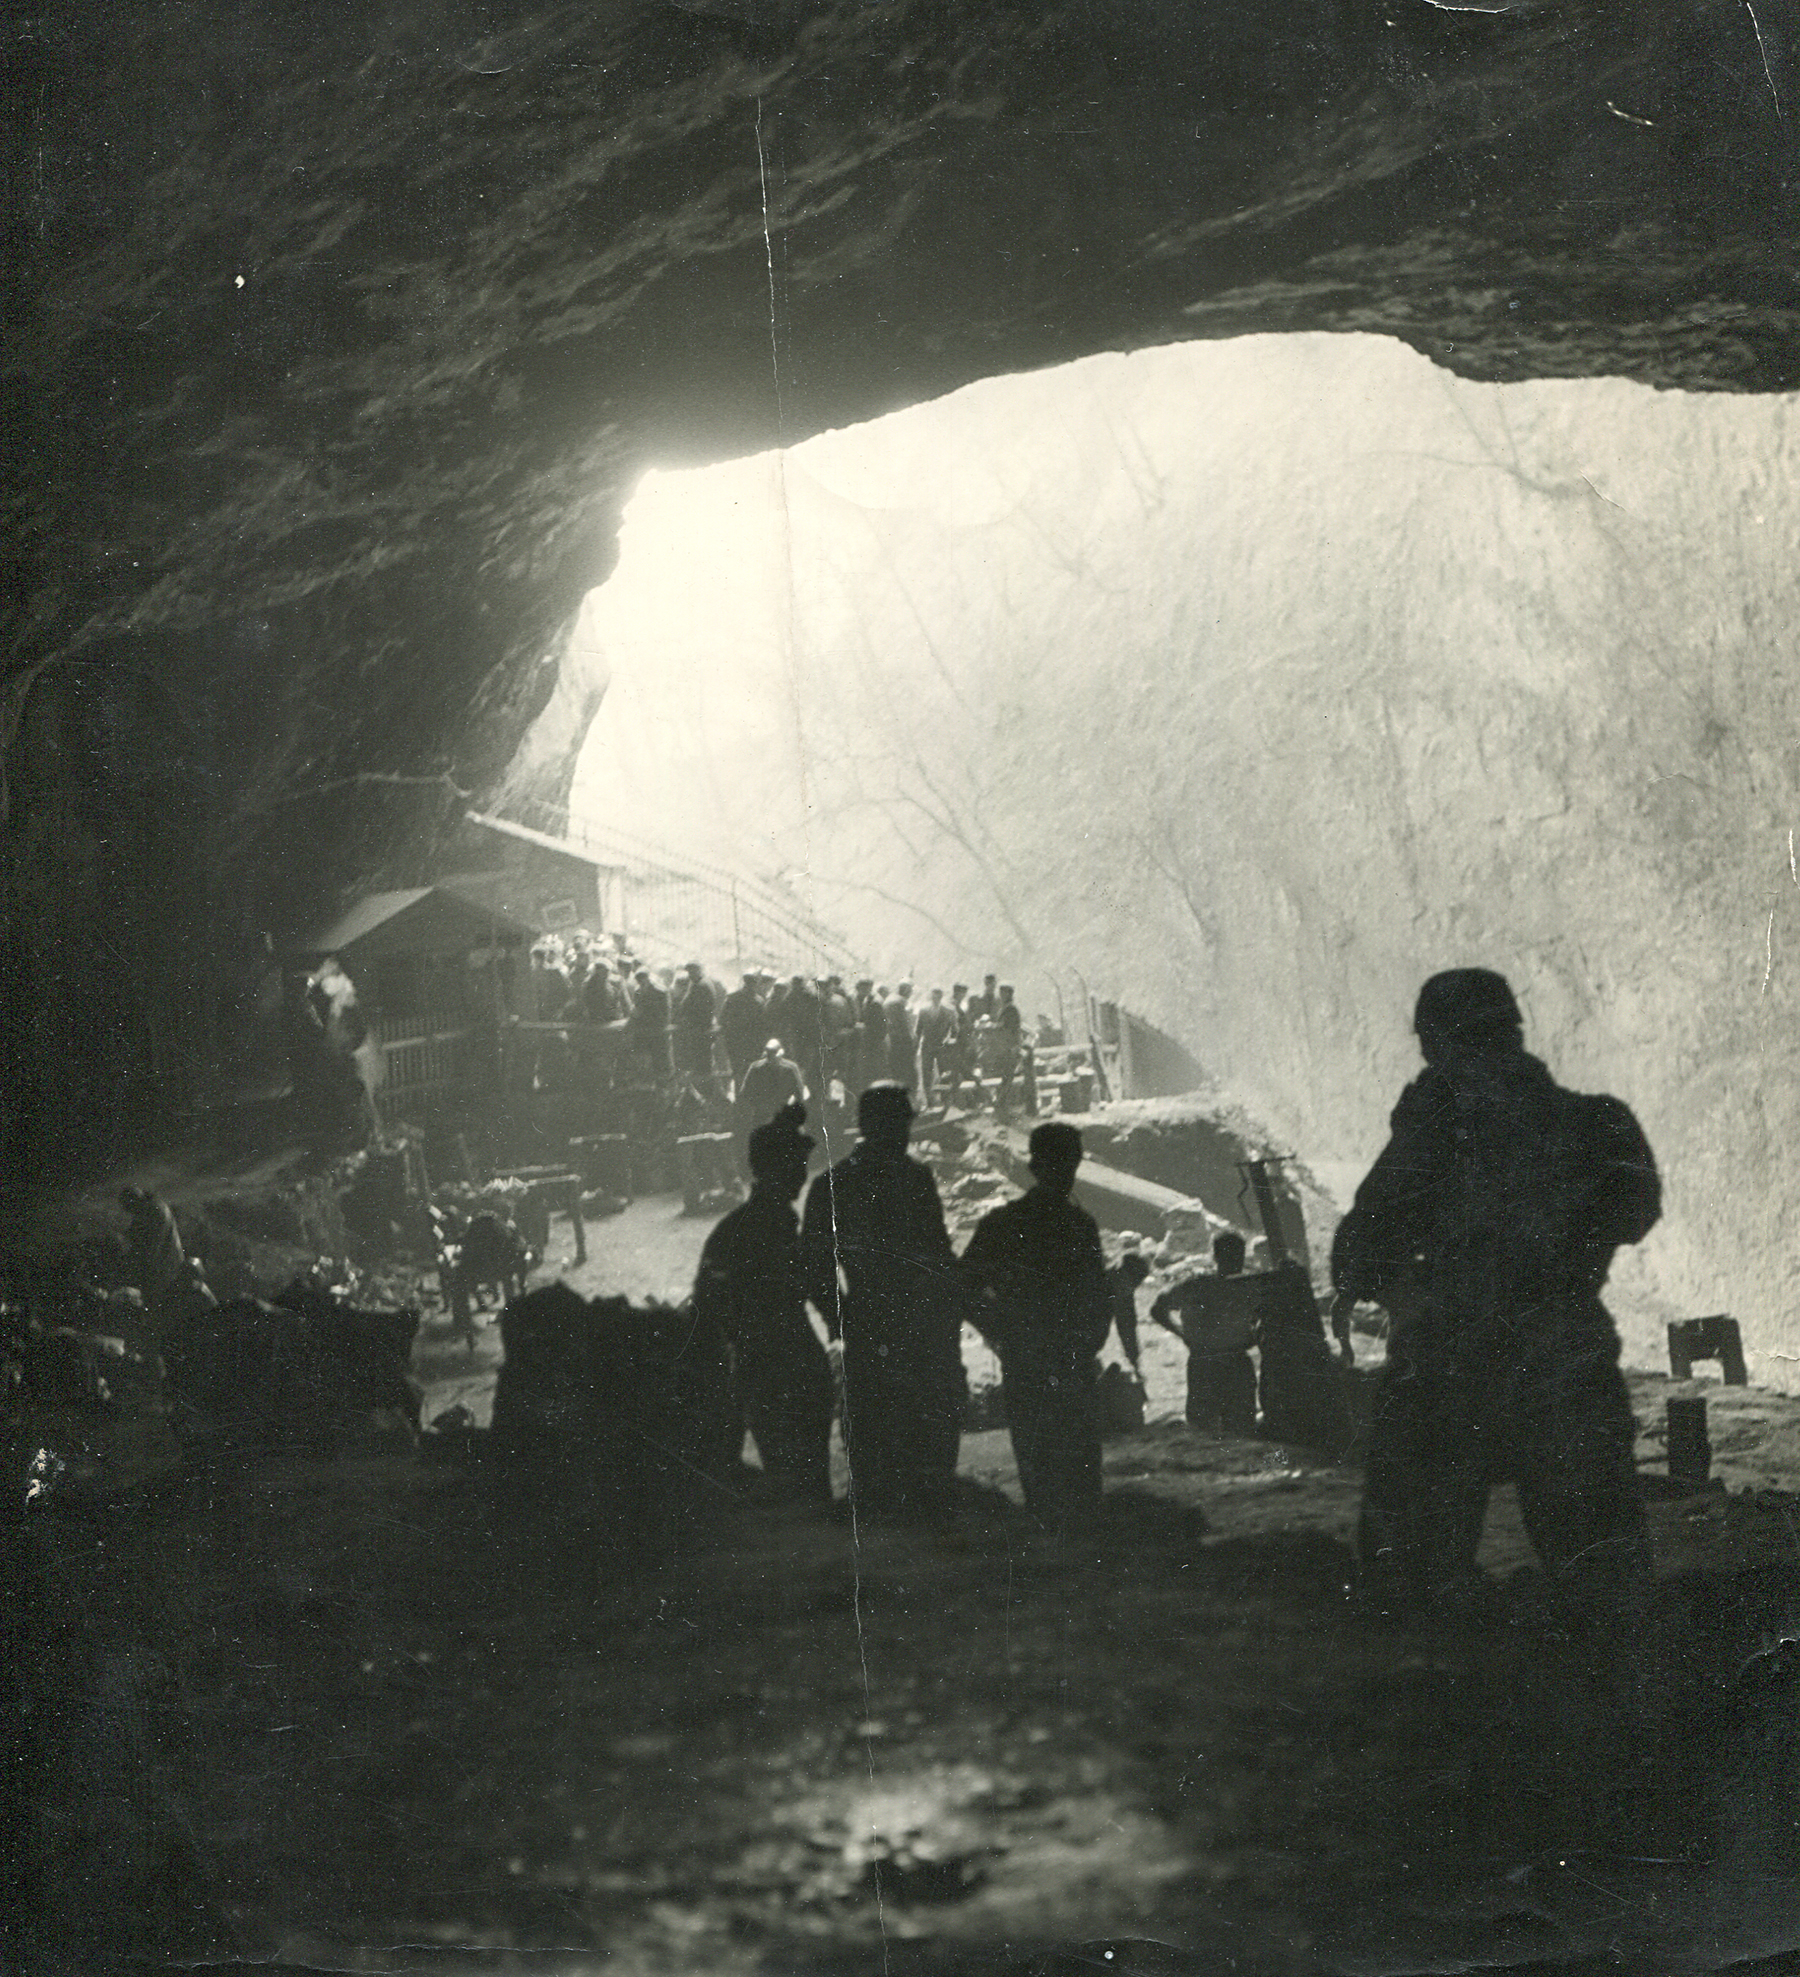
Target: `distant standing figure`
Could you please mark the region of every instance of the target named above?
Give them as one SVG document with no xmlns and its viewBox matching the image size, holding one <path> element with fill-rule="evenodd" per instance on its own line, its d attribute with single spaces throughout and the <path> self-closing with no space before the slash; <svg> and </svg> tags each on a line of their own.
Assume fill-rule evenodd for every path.
<svg viewBox="0 0 1800 1977">
<path fill-rule="evenodd" d="M 944 1001 L 942 988 L 932 988 L 927 1006 L 918 1017 L 919 1087 L 926 1103 L 930 1103 L 939 1081 L 949 1072 L 950 1039 L 954 1031 L 954 1013 Z"/>
<path fill-rule="evenodd" d="M 863 1092 L 857 1109 L 861 1140 L 849 1155 L 814 1180 L 807 1195 L 802 1230 L 802 1269 L 808 1297 L 820 1312 L 832 1341 L 841 1341 L 845 1432 L 855 1500 L 866 1509 L 912 1511 L 938 1509 L 948 1501 L 955 1473 L 966 1389 L 960 1351 L 963 1292 L 932 1172 L 906 1152 L 914 1108 L 904 1087 L 880 1083 Z"/>
<path fill-rule="evenodd" d="M 857 1092 L 885 1080 L 887 1061 L 885 990 L 879 990 L 872 979 L 865 978 L 858 981 L 856 1000 L 857 1030 L 857 1066 L 851 1089 Z"/>
<path fill-rule="evenodd" d="M 713 1051 L 715 996 L 700 961 L 691 961 L 685 965 L 686 987 L 672 1013 L 677 1072 L 705 1088 L 713 1079 Z"/>
<path fill-rule="evenodd" d="M 730 1347 L 736 1388 L 766 1476 L 789 1496 L 816 1504 L 830 1502 L 829 1445 L 833 1383 L 827 1354 L 806 1315 L 799 1259 L 799 1222 L 792 1205 L 804 1187 L 813 1140 L 801 1130 L 805 1111 L 794 1105 L 749 1134 L 752 1195 L 714 1228 L 702 1251 L 695 1287 L 695 1310 L 722 1329 Z"/>
<path fill-rule="evenodd" d="M 996 1112 L 1003 1114 L 1010 1109 L 1013 1086 L 1021 1065 L 1023 1050 L 1022 1014 L 1014 998 L 1014 988 L 1002 983 L 992 1019 L 995 1033 L 995 1061 L 999 1079 L 999 1089 L 996 1096 Z"/>
<path fill-rule="evenodd" d="M 971 1072 L 973 1061 L 974 1018 L 967 1006 L 967 986 L 957 982 L 952 988 L 950 1005 L 951 1027 L 944 1054 L 944 1064 L 947 1081 L 946 1102 L 954 1104 L 959 1100 L 963 1086 Z"/>
<path fill-rule="evenodd" d="M 636 996 L 628 1028 L 640 1067 L 652 1083 L 666 1083 L 673 1075 L 670 1028 L 670 997 L 666 988 L 645 968 L 639 968 L 636 977 Z"/>
<path fill-rule="evenodd" d="M 912 1094 L 917 1084 L 916 1048 L 917 1044 L 915 1017 L 911 1007 L 912 983 L 903 981 L 886 1004 L 888 1047 L 887 1078 Z"/>
<path fill-rule="evenodd" d="M 1259 1312 L 1260 1280 L 1243 1274 L 1247 1246 L 1242 1236 L 1227 1229 L 1213 1238 L 1214 1273 L 1187 1278 L 1161 1294 L 1152 1305 L 1151 1319 L 1183 1341 L 1188 1352 L 1186 1419 L 1195 1428 L 1241 1436 L 1254 1435 L 1257 1423 L 1257 1374 L 1251 1355 Z"/>
<path fill-rule="evenodd" d="M 740 985 L 724 997 L 718 1013 L 718 1024 L 735 1087 L 758 1054 L 770 1030 L 759 989 L 760 977 L 755 970 L 742 973 Z"/>
<path fill-rule="evenodd" d="M 809 1095 L 799 1068 L 783 1053 L 779 1038 L 769 1038 L 762 1054 L 747 1067 L 738 1085 L 735 1112 L 741 1163 L 749 1173 L 749 1142 L 756 1128 L 775 1119 L 787 1107 L 805 1105 Z"/>
<path fill-rule="evenodd" d="M 1433 1599 L 1479 1583 L 1476 1555 L 1493 1483 L 1513 1479 L 1528 1536 L 1549 1574 L 1639 1579 L 1649 1565 L 1645 1523 L 1634 1459 L 1635 1425 L 1619 1365 L 1620 1341 L 1600 1296 L 1616 1247 L 1641 1240 L 1659 1218 L 1661 1189 L 1652 1154 L 1632 1113 L 1616 1098 L 1569 1093 L 1522 1046 L 1522 1017 L 1507 981 L 1487 969 L 1458 969 L 1429 978 L 1419 994 L 1413 1023 L 1426 1068 L 1403 1092 L 1392 1116 L 1391 1136 L 1333 1239 L 1334 1317 L 1359 1300 L 1379 1301 L 1391 1316 L 1388 1352 L 1372 1420 L 1358 1545 L 1365 1573 L 1416 1598 Z"/>
<path fill-rule="evenodd" d="M 1070 1197 L 1082 1155 L 1081 1134 L 1071 1126 L 1053 1122 L 1033 1130 L 1028 1148 L 1033 1189 L 981 1219 L 964 1250 L 962 1266 L 982 1296 L 977 1322 L 1001 1359 L 1006 1411 L 1027 1508 L 1054 1529 L 1093 1513 L 1101 1499 L 1101 1423 L 1096 1386 L 1096 1356 L 1113 1321 L 1113 1303 L 1096 1224 Z"/>
</svg>

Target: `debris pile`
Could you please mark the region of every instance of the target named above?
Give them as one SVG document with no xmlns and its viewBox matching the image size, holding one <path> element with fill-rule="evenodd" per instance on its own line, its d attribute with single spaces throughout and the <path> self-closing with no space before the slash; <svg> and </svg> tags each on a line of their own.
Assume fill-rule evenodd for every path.
<svg viewBox="0 0 1800 1977">
<path fill-rule="evenodd" d="M 586 1300 L 563 1284 L 535 1288 L 508 1305 L 500 1320 L 504 1358 L 496 1385 L 488 1452 L 499 1504 L 539 1527 L 556 1526 L 602 1545 L 636 1548 L 671 1536 L 707 1495 L 728 1492 L 740 1469 L 745 1424 L 734 1394 L 724 1334 L 686 1305 L 635 1304 L 623 1297 Z"/>
</svg>

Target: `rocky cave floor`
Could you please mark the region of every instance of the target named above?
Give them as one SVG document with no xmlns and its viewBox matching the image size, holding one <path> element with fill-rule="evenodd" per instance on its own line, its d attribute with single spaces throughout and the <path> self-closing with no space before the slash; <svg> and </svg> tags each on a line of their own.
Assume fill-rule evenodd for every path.
<svg viewBox="0 0 1800 1977">
<path fill-rule="evenodd" d="M 1634 1376 L 1659 1568 L 1654 1598 L 1632 1614 L 1553 1611 L 1532 1574 L 1510 1491 L 1497 1495 L 1484 1553 L 1503 1590 L 1479 1621 L 1423 1627 L 1360 1612 L 1347 1593 L 1358 1475 L 1298 1450 L 1194 1434 L 1179 1418 L 1179 1349 L 1150 1335 L 1148 1425 L 1108 1444 L 1105 1525 L 1089 1546 L 1058 1551 L 1026 1525 L 1004 1430 L 965 1436 L 961 1515 L 938 1530 L 805 1515 L 763 1501 L 754 1475 L 665 1553 L 619 1568 L 521 1525 L 476 1472 L 397 1453 L 197 1471 L 142 1500 L 30 1520 L 6 1608 L 22 1622 L 36 1787 L 28 1969 L 77 1972 L 201 1965 L 349 1970 L 716 1971 L 1697 1969 L 1769 1959 L 1800 1939 L 1796 1637 L 1800 1632 L 1800 1400 L 1710 1386 L 1717 1485 L 1678 1494 L 1659 1477 L 1665 1379 Z M 578 1288 L 678 1289 L 706 1227 L 654 1198 L 596 1230 Z M 457 1402 L 483 1412 L 498 1352 L 491 1326 L 471 1355 L 429 1317 L 417 1353 L 429 1420 Z"/>
</svg>

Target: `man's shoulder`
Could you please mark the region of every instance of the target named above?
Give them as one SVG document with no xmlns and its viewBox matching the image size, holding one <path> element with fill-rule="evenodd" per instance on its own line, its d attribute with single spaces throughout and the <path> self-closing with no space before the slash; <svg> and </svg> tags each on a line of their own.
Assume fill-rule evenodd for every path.
<svg viewBox="0 0 1800 1977">
<path fill-rule="evenodd" d="M 730 1249 L 741 1237 L 748 1225 L 753 1226 L 757 1218 L 754 1213 L 755 1196 L 726 1213 L 714 1226 L 703 1243 L 702 1260 L 714 1259 Z"/>
<path fill-rule="evenodd" d="M 1029 1195 L 1022 1195 L 1013 1198 L 986 1212 L 976 1223 L 977 1232 L 985 1230 L 999 1233 L 1030 1219 Z"/>
</svg>

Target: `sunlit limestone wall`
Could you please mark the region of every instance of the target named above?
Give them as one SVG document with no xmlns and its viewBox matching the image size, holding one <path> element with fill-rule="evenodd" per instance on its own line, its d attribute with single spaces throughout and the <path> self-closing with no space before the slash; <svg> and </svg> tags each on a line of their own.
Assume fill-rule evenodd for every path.
<svg viewBox="0 0 1800 1977">
<path fill-rule="evenodd" d="M 1740 1314 L 1762 1379 L 1800 1387 L 1794 1036 L 1800 985 L 1800 894 L 1789 831 L 1800 823 L 1795 633 L 1800 617 L 1800 426 L 1792 400 L 1670 395 L 1611 380 L 1478 387 L 1383 339 L 1304 337 L 1181 346 L 988 383 L 871 426 L 702 474 L 652 477 L 629 511 L 618 572 L 590 601 L 566 664 L 572 680 L 611 682 L 577 772 L 577 807 L 800 877 L 877 968 L 939 981 L 983 963 L 1019 977 L 1028 1010 L 1092 989 L 1121 997 L 1179 1036 L 1346 1200 L 1416 1059 L 1407 1022 L 1417 983 L 1435 967 L 1478 961 L 1507 971 L 1525 1004 L 1529 1041 L 1571 1085 L 1616 1090 L 1637 1109 L 1666 1168 L 1666 1222 L 1614 1277 L 1633 1357 L 1652 1362 L 1669 1312 Z"/>
</svg>

